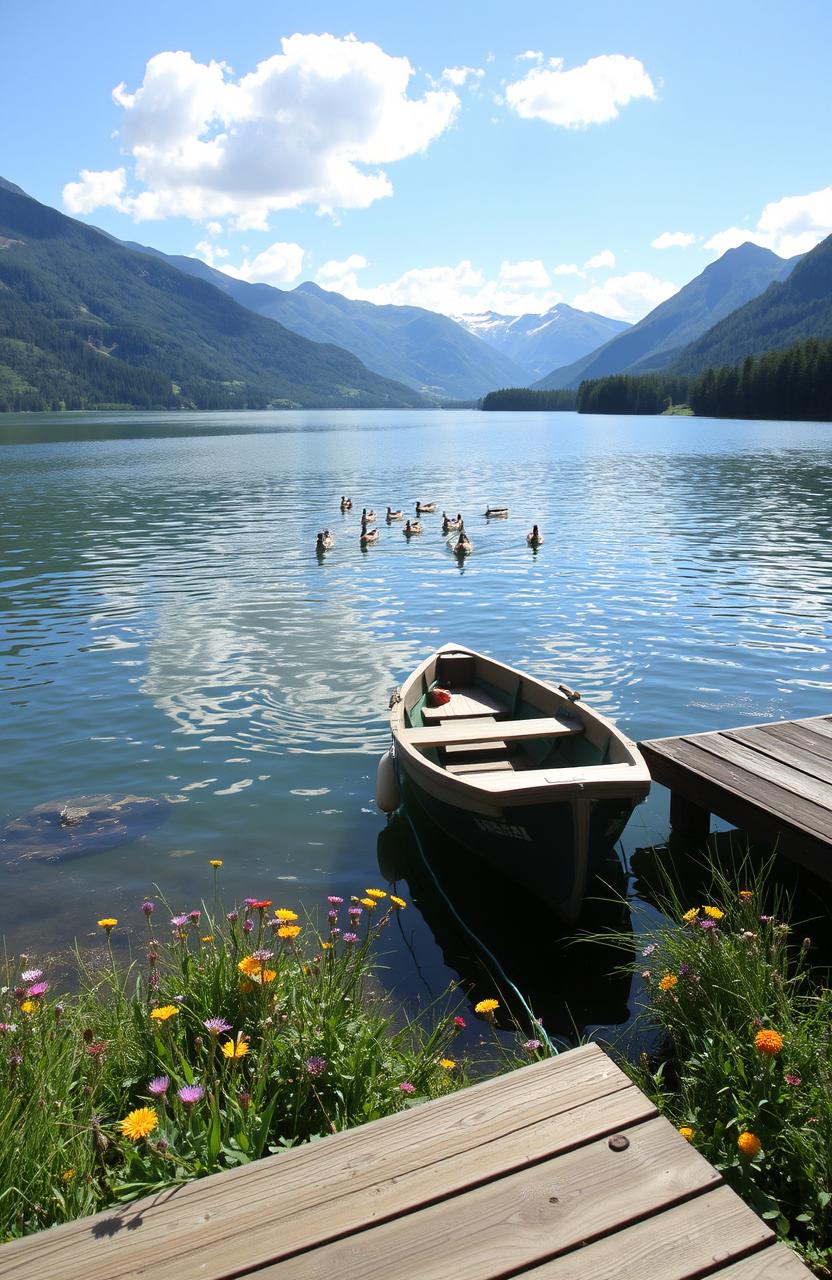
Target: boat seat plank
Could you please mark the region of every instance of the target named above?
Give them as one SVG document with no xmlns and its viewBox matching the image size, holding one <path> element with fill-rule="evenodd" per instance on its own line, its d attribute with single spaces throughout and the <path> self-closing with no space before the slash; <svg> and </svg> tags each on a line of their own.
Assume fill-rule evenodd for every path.
<svg viewBox="0 0 832 1280">
<path fill-rule="evenodd" d="M 451 722 L 432 727 L 417 729 L 405 729 L 402 734 L 404 740 L 420 749 L 442 747 L 456 744 L 486 742 L 493 740 L 495 731 L 493 722 L 480 727 L 471 723 L 458 724 Z M 583 723 L 552 717 L 540 717 L 513 721 L 500 721 L 498 725 L 500 739 L 507 741 L 570 736 L 583 731 Z"/>
<path fill-rule="evenodd" d="M 423 720 L 428 724 L 435 724 L 447 719 L 454 719 L 458 717 L 473 717 L 503 715 L 508 715 L 508 708 L 505 703 L 494 697 L 485 690 L 473 686 L 459 688 L 451 692 L 450 701 L 436 707 L 425 705 L 422 712 Z"/>
<path fill-rule="evenodd" d="M 445 766 L 446 772 L 454 776 L 463 776 L 487 772 L 491 773 L 496 772 L 514 771 L 514 765 L 508 760 L 480 760 L 458 763 L 450 763 Z"/>
</svg>

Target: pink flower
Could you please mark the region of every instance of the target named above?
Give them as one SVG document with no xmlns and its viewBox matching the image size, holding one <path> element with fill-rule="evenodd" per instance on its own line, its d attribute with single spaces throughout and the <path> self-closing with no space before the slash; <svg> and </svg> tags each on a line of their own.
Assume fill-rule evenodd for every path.
<svg viewBox="0 0 832 1280">
<path fill-rule="evenodd" d="M 155 903 L 150 900 L 145 900 L 142 905 L 142 911 L 148 919 L 155 909 Z"/>
<path fill-rule="evenodd" d="M 21 978 L 22 982 L 27 983 L 35 982 L 39 980 L 43 977 L 43 970 L 38 968 L 23 971 L 21 974 Z"/>
<path fill-rule="evenodd" d="M 358 940 L 358 936 L 354 933 L 346 932 L 348 933 L 344 933 L 343 938 L 344 942 L 350 945 L 356 943 Z"/>
<path fill-rule="evenodd" d="M 201 914 L 202 914 L 200 910 L 193 910 L 188 913 L 188 918 L 193 924 L 198 924 L 201 918 Z"/>
<path fill-rule="evenodd" d="M 180 929 L 187 925 L 189 918 L 187 914 L 181 914 L 171 918 L 171 927 L 175 929 Z"/>
<path fill-rule="evenodd" d="M 399 1083 L 398 1087 L 400 1091 L 408 1095 L 416 1092 L 415 1086 L 410 1081 L 404 1081 Z"/>
<path fill-rule="evenodd" d="M 29 998 L 39 998 L 46 994 L 50 985 L 48 981 L 40 981 L 35 983 L 34 983 L 29 987 L 28 994 Z"/>
<path fill-rule="evenodd" d="M 454 1024 L 457 1028 L 465 1028 L 467 1025 L 465 1019 L 461 1015 L 456 1015 L 453 1020 Z"/>
<path fill-rule="evenodd" d="M 342 905 L 344 901 L 342 897 L 335 895 L 331 895 L 327 897 L 327 900 L 331 905 L 336 906 Z"/>
<path fill-rule="evenodd" d="M 166 1094 L 170 1083 L 169 1077 L 165 1076 L 160 1076 L 150 1080 L 147 1087 L 149 1094 L 154 1097 L 161 1097 Z"/>
<path fill-rule="evenodd" d="M 785 1082 L 790 1085 L 795 1087 L 801 1085 L 801 1078 L 799 1075 L 792 1073 L 785 1073 L 784 1078 Z"/>
</svg>

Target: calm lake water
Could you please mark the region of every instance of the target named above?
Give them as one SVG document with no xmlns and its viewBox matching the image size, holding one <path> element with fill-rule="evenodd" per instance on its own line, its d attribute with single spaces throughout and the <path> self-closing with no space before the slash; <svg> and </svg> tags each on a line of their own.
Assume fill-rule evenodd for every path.
<svg viewBox="0 0 832 1280">
<path fill-rule="evenodd" d="M 554 682 L 566 680 L 635 739 L 829 712 L 832 705 L 832 425 L 552 415 L 382 412 L 8 416 L 0 421 L 0 710 L 0 827 L 24 819 L 0 847 L 0 927 L 10 953 L 86 943 L 103 914 L 140 924 L 138 904 L 158 884 L 177 911 L 211 898 L 209 858 L 221 857 L 224 896 L 265 895 L 284 905 L 317 907 L 328 893 L 348 894 L 391 879 L 416 902 L 387 935 L 387 982 L 397 993 L 430 1001 L 455 977 L 470 978 L 473 951 L 413 869 L 409 831 L 387 825 L 374 803 L 376 761 L 388 744 L 388 691 L 440 642 L 458 640 Z M 492 892 L 478 866 L 454 865 L 460 912 L 504 942 L 503 964 L 543 1009 L 576 963 L 556 958 L 530 903 Z M 44 844 L 31 811 L 96 794 L 154 800 L 125 814 L 119 832 L 91 847 L 79 827 L 74 851 L 53 838 L 57 862 L 28 856 Z M 406 543 L 399 526 L 380 523 L 381 543 L 362 553 L 358 544 L 360 508 L 413 507 L 417 498 L 439 504 L 422 537 Z M 627 990 L 612 995 L 603 977 L 569 1004 L 581 1027 L 615 1025 L 626 1016 Z M 625 853 L 667 836 L 667 794 L 657 788 L 624 833 Z M 440 535 L 441 509 L 464 513 L 475 555 L 458 567 Z M 326 526 L 336 548 L 319 563 L 314 535 Z M 535 521 L 547 539 L 536 555 L 524 543 Z M 487 504 L 509 505 L 508 521 L 486 522 Z M 338 511 L 342 492 L 353 496 L 353 512 Z"/>
</svg>

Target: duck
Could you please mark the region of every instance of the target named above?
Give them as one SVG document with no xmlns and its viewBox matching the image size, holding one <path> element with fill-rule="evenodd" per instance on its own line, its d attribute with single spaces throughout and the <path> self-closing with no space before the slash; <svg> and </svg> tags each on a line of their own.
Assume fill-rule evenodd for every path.
<svg viewBox="0 0 832 1280">
<path fill-rule="evenodd" d="M 332 549 L 334 545 L 334 540 L 328 529 L 317 534 L 315 553 L 322 554 Z"/>
<path fill-rule="evenodd" d="M 366 507 L 362 509 L 362 523 L 367 523 L 367 524 L 377 521 L 376 513 L 372 510 L 368 510 Z"/>
<path fill-rule="evenodd" d="M 362 518 L 361 532 L 359 542 L 362 547 L 375 543 L 380 539 L 380 533 L 378 529 L 368 529 L 366 521 Z"/>
<path fill-rule="evenodd" d="M 386 519 L 388 523 L 403 519 L 403 512 L 401 509 L 393 510 L 388 506 L 387 508 Z"/>
<path fill-rule="evenodd" d="M 508 507 L 493 507 L 489 506 L 484 513 L 486 518 L 504 518 L 508 517 L 509 511 Z"/>
<path fill-rule="evenodd" d="M 421 534 L 423 531 L 423 527 L 420 521 L 416 520 L 412 521 L 408 519 L 405 524 L 403 531 L 404 536 L 408 538 L 414 535 Z"/>
<path fill-rule="evenodd" d="M 353 504 L 352 499 L 342 495 L 340 501 L 340 510 L 344 512 L 352 509 Z"/>
<path fill-rule="evenodd" d="M 436 502 L 424 503 L 417 501 L 416 504 L 416 513 L 417 515 L 425 513 L 432 513 L 436 511 Z"/>
<path fill-rule="evenodd" d="M 530 547 L 536 548 L 543 544 L 544 538 L 540 532 L 537 524 L 535 524 L 530 533 L 527 534 L 527 542 Z"/>
<path fill-rule="evenodd" d="M 457 513 L 456 517 L 450 517 L 443 511 L 442 533 L 447 534 L 452 530 L 461 528 L 463 523 L 460 513 Z"/>
<path fill-rule="evenodd" d="M 465 531 L 464 526 L 460 526 L 458 538 L 456 540 L 452 537 L 448 539 L 448 544 L 453 553 L 458 557 L 463 557 L 470 554 L 474 550 L 473 545 Z"/>
</svg>

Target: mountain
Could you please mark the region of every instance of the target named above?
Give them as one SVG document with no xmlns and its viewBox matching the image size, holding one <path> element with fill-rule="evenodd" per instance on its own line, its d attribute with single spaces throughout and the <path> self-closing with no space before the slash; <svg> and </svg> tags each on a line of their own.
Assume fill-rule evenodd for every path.
<svg viewBox="0 0 832 1280">
<path fill-rule="evenodd" d="M 542 314 L 527 314 L 517 317 L 491 312 L 455 317 L 460 324 L 520 366 L 528 378 L 538 378 L 548 370 L 568 364 L 588 354 L 631 326 L 626 322 L 579 310 L 561 302 Z"/>
<path fill-rule="evenodd" d="M 672 366 L 674 372 L 697 373 L 709 367 L 737 364 L 747 356 L 784 348 L 808 338 L 832 338 L 832 235 L 799 260 L 785 281 L 771 284 L 763 294 L 736 310 L 675 356 Z"/>
<path fill-rule="evenodd" d="M 105 234 L 41 204 L 4 182 L 0 188 L 0 408 L 92 407 L 111 404 L 159 407 L 257 408 L 275 405 L 322 407 L 403 407 L 423 403 L 414 390 L 370 372 L 355 356 L 333 345 L 313 343 L 275 322 L 252 313 L 212 285 L 130 249 Z"/>
<path fill-rule="evenodd" d="M 212 284 L 249 310 L 274 320 L 313 341 L 332 342 L 350 351 L 376 372 L 399 381 L 435 399 L 473 399 L 500 385 L 515 385 L 529 380 L 525 370 L 449 318 L 417 307 L 374 304 L 350 299 L 308 281 L 292 290 L 238 280 L 192 257 L 166 255 L 156 249 L 129 242 L 127 247 L 161 259 L 189 274 Z"/>
<path fill-rule="evenodd" d="M 728 251 L 685 286 L 625 332 L 612 339 L 597 351 L 570 365 L 554 370 L 534 385 L 542 390 L 579 386 L 581 381 L 624 372 L 644 372 L 665 367 L 682 348 L 701 336 L 717 322 L 762 293 L 772 282 L 784 279 L 795 266 L 795 259 L 785 260 L 759 245 L 748 243 Z"/>
</svg>

